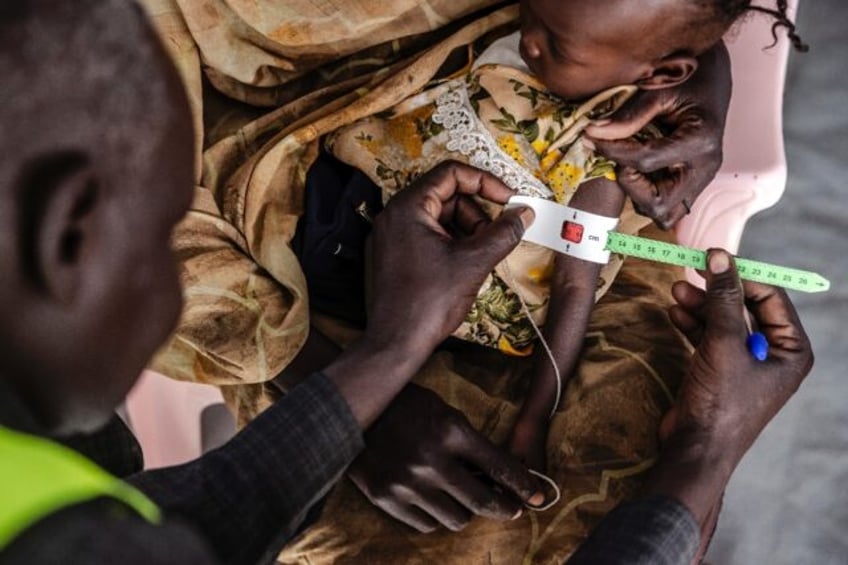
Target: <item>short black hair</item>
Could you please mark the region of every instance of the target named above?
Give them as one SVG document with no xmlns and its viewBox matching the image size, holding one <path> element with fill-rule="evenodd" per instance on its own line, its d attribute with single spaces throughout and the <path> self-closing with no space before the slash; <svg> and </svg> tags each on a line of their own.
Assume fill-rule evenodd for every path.
<svg viewBox="0 0 848 565">
<path fill-rule="evenodd" d="M 173 102 L 162 50 L 141 7 L 132 0 L 16 0 L 0 3 L 0 136 L 0 199 L 9 199 L 9 188 L 16 185 L 15 175 L 27 167 L 28 160 L 44 152 L 74 151 L 80 148 L 96 157 L 105 168 L 104 173 L 118 179 L 146 178 L 145 170 L 152 165 L 150 160 L 175 112 L 184 110 Z M 6 202 L 0 208 L 12 208 Z"/>
</svg>

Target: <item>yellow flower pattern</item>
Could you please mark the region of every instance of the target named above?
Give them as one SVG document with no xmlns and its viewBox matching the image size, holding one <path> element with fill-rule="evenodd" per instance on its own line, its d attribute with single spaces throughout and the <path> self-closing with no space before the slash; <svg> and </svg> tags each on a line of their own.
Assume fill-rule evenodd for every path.
<svg viewBox="0 0 848 565">
<path fill-rule="evenodd" d="M 515 137 L 512 135 L 503 135 L 497 138 L 497 144 L 500 149 L 522 167 L 526 167 L 527 164 L 522 153 L 521 148 Z"/>
<path fill-rule="evenodd" d="M 546 151 L 551 145 L 550 141 L 543 138 L 538 138 L 532 141 L 531 145 L 537 156 L 541 157 L 545 155 Z M 542 164 L 543 169 L 545 164 Z"/>
<path fill-rule="evenodd" d="M 532 355 L 534 348 L 532 344 L 520 349 L 516 349 L 516 348 L 505 335 L 501 335 L 498 342 L 498 348 L 501 352 L 511 356 L 526 357 Z"/>
<path fill-rule="evenodd" d="M 528 276 L 534 284 L 543 285 L 549 285 L 553 274 L 553 263 L 550 262 L 540 267 L 531 267 L 528 271 Z"/>
</svg>

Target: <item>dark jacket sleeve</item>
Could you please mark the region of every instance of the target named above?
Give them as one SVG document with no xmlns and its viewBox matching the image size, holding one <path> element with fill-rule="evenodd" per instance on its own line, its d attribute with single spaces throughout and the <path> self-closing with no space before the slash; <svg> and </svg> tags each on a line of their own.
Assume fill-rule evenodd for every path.
<svg viewBox="0 0 848 565">
<path fill-rule="evenodd" d="M 325 495 L 364 446 L 361 431 L 344 400 L 326 377 L 319 373 L 313 375 L 253 421 L 227 444 L 195 461 L 179 466 L 145 472 L 130 477 L 129 481 L 159 504 L 166 514 L 192 526 L 207 542 L 223 563 L 253 563 L 276 554 L 302 523 L 309 509 Z"/>
<path fill-rule="evenodd" d="M 625 565 L 690 565 L 699 547 L 700 535 L 698 527 L 688 509 L 677 501 L 664 497 L 652 497 L 621 505 L 606 517 L 588 539 L 568 561 L 568 565 Z"/>
</svg>

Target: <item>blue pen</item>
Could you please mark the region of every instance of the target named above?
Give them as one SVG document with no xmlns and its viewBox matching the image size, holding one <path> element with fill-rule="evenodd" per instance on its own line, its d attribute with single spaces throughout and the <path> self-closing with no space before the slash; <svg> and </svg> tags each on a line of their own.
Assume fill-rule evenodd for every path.
<svg viewBox="0 0 848 565">
<path fill-rule="evenodd" d="M 764 334 L 760 332 L 754 332 L 747 309 L 744 309 L 744 317 L 748 336 L 746 340 L 746 344 L 748 349 L 754 358 L 758 361 L 764 361 L 768 358 L 769 344 Z"/>
</svg>

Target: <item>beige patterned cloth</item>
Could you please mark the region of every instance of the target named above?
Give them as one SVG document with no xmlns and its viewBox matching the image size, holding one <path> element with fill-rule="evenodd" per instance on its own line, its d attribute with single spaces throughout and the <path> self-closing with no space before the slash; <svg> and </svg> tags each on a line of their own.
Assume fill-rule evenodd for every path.
<svg viewBox="0 0 848 565">
<path fill-rule="evenodd" d="M 242 424 L 254 417 L 274 399 L 265 382 L 278 374 L 297 354 L 312 322 L 342 343 L 353 336 L 338 323 L 310 317 L 305 280 L 289 244 L 303 209 L 305 174 L 325 136 L 366 117 L 388 110 L 431 85 L 434 78 L 454 77 L 468 69 L 469 53 L 516 29 L 517 7 L 481 0 L 394 0 L 390 2 L 311 0 L 143 0 L 184 79 L 198 126 L 197 183 L 193 207 L 174 236 L 187 303 L 177 332 L 157 357 L 153 367 L 171 377 L 220 385 Z M 603 514 L 631 492 L 656 453 L 656 427 L 660 416 L 669 406 L 688 355 L 665 315 L 670 284 L 679 272 L 628 260 L 611 288 L 596 307 L 577 374 L 568 387 L 563 408 L 553 422 L 548 449 L 549 471 L 564 489 L 564 500 L 548 513 L 532 514 L 507 525 L 477 519 L 467 532 L 417 536 L 373 508 L 349 483 L 343 482 L 329 498 L 322 520 L 288 547 L 280 561 L 304 563 L 480 563 L 561 562 Z M 497 441 L 503 441 L 526 391 L 528 358 L 507 357 L 492 349 L 473 348 L 466 352 L 436 353 L 416 379 L 468 415 L 474 425 Z"/>
<path fill-rule="evenodd" d="M 263 397 L 264 393 L 249 386 L 272 379 L 294 358 L 308 335 L 309 315 L 304 276 L 289 245 L 302 211 L 306 170 L 316 157 L 321 136 L 368 115 L 387 110 L 426 85 L 444 66 L 461 68 L 467 63 L 469 46 L 490 32 L 501 35 L 515 28 L 516 6 L 493 10 L 491 1 L 469 0 L 394 1 L 380 7 L 366 0 L 338 3 L 315 0 L 299 0 L 280 3 L 227 0 L 143 0 L 183 76 L 198 124 L 198 168 L 194 205 L 175 235 L 175 248 L 181 265 L 186 305 L 178 331 L 154 362 L 155 369 L 175 378 L 223 385 L 246 384 L 246 388 L 226 388 L 228 396 Z M 256 104 L 280 104 L 265 110 Z M 288 102 L 285 92 L 299 92 Z"/>
</svg>

